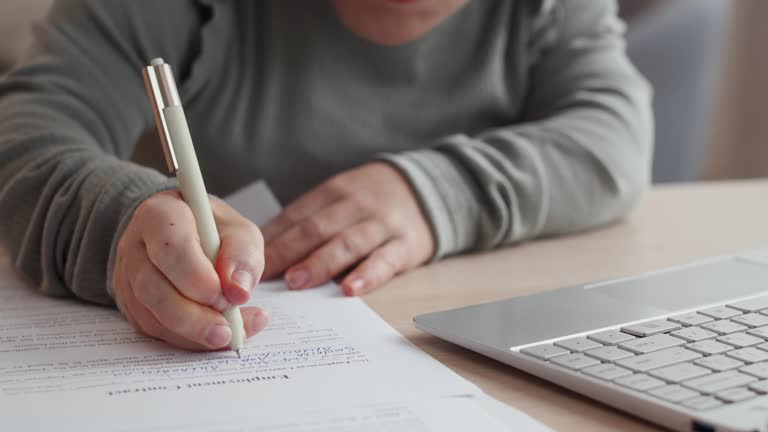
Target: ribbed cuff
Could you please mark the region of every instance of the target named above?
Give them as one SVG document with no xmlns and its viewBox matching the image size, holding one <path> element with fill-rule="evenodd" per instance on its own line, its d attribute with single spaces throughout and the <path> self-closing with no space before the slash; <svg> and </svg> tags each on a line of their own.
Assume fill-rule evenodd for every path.
<svg viewBox="0 0 768 432">
<path fill-rule="evenodd" d="M 438 150 L 424 149 L 404 153 L 379 155 L 379 159 L 391 163 L 407 178 L 414 190 L 431 224 L 436 243 L 436 249 L 432 260 L 436 260 L 444 257 L 473 249 L 476 245 L 477 237 L 478 206 L 469 176 L 466 172 L 447 155 Z"/>
</svg>

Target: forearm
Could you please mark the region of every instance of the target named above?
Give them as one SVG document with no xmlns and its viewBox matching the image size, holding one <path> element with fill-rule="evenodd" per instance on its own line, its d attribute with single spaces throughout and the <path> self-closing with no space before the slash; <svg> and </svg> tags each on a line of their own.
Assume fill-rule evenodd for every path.
<svg viewBox="0 0 768 432">
<path fill-rule="evenodd" d="M 530 86 L 520 123 L 489 130 L 476 136 L 456 135 L 444 138 L 428 149 L 388 157 L 410 180 L 431 220 L 438 243 L 437 256 L 471 250 L 488 249 L 540 236 L 569 233 L 608 223 L 624 216 L 646 188 L 649 180 L 652 151 L 652 118 L 650 108 L 650 88 L 625 57 L 621 29 L 610 1 L 557 2 L 562 9 L 544 18 L 541 31 L 532 33 L 528 56 L 536 61 L 530 65 Z"/>
<path fill-rule="evenodd" d="M 108 262 L 112 245 L 123 219 L 127 218 L 138 203 L 155 191 L 165 187 L 166 178 L 155 171 L 148 170 L 97 152 L 66 144 L 63 138 L 30 137 L 13 143 L 0 141 L 0 155 L 6 163 L 0 165 L 0 219 L 4 221 L 0 226 L 0 239 L 13 258 L 16 269 L 28 277 L 45 294 L 59 296 L 75 295 L 82 299 L 101 304 L 112 304 L 106 285 Z M 0 131 L 0 136 L 8 136 Z"/>
<path fill-rule="evenodd" d="M 48 295 L 74 295 L 89 301 L 105 304 L 111 303 L 106 284 L 107 260 L 120 221 L 140 200 L 166 180 L 161 174 L 120 159 L 130 153 L 132 143 L 146 124 L 146 114 L 140 111 L 131 112 L 123 105 L 110 110 L 105 103 L 111 95 L 105 92 L 99 94 L 99 87 L 76 87 L 75 83 L 82 71 L 70 68 L 65 64 L 47 64 L 41 59 L 34 59 L 27 65 L 15 71 L 0 82 L 0 185 L 0 241 L 9 251 L 17 269 Z"/>
<path fill-rule="evenodd" d="M 608 223 L 625 215 L 647 187 L 650 154 L 647 148 L 628 146 L 608 154 L 600 154 L 562 130 L 540 126 L 495 131 L 482 139 L 454 135 L 438 148 L 389 157 L 411 181 L 432 223 L 438 245 L 437 256 L 472 250 L 495 248 L 540 236 L 570 233 Z"/>
<path fill-rule="evenodd" d="M 140 202 L 153 193 L 173 186 L 166 176 L 127 161 L 139 136 L 152 125 L 152 117 L 140 73 L 146 52 L 161 53 L 181 70 L 188 70 L 196 53 L 196 37 L 200 23 L 199 6 L 192 2 L 172 1 L 151 4 L 149 0 L 126 2 L 116 0 L 61 0 L 54 5 L 46 25 L 38 30 L 34 47 L 22 65 L 0 80 L 0 242 L 9 250 L 17 268 L 48 295 L 74 295 L 96 303 L 112 303 L 108 288 L 110 255 L 125 223 Z M 165 16 L 175 17 L 177 26 L 169 26 L 162 21 Z"/>
</svg>

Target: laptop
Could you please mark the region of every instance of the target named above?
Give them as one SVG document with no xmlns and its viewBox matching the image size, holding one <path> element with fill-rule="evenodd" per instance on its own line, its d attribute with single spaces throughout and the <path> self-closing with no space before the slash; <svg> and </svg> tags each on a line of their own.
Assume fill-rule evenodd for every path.
<svg viewBox="0 0 768 432">
<path fill-rule="evenodd" d="M 715 258 L 686 265 L 631 277 L 564 288 L 532 295 L 417 316 L 414 321 L 417 328 L 649 421 L 673 430 L 702 432 L 725 431 L 733 432 L 768 431 L 768 251 Z"/>
</svg>

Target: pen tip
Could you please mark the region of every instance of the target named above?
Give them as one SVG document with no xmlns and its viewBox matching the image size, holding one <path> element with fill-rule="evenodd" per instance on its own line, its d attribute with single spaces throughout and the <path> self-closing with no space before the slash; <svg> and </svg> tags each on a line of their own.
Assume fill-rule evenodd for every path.
<svg viewBox="0 0 768 432">
<path fill-rule="evenodd" d="M 242 358 L 241 354 L 241 350 L 240 349 L 236 349 L 235 351 L 238 357 L 238 358 Z"/>
</svg>

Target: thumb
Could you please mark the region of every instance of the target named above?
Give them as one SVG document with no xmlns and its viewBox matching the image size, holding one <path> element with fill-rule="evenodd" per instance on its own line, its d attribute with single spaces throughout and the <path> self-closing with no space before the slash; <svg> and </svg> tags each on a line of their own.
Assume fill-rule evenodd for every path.
<svg viewBox="0 0 768 432">
<path fill-rule="evenodd" d="M 256 226 L 249 222 L 245 222 L 232 229 L 224 230 L 221 234 L 221 245 L 216 264 L 216 269 L 221 281 L 223 296 L 232 304 L 240 305 L 245 303 L 249 300 L 251 291 L 255 288 L 260 279 L 264 269 L 264 262 L 263 239 L 260 232 Z"/>
</svg>

